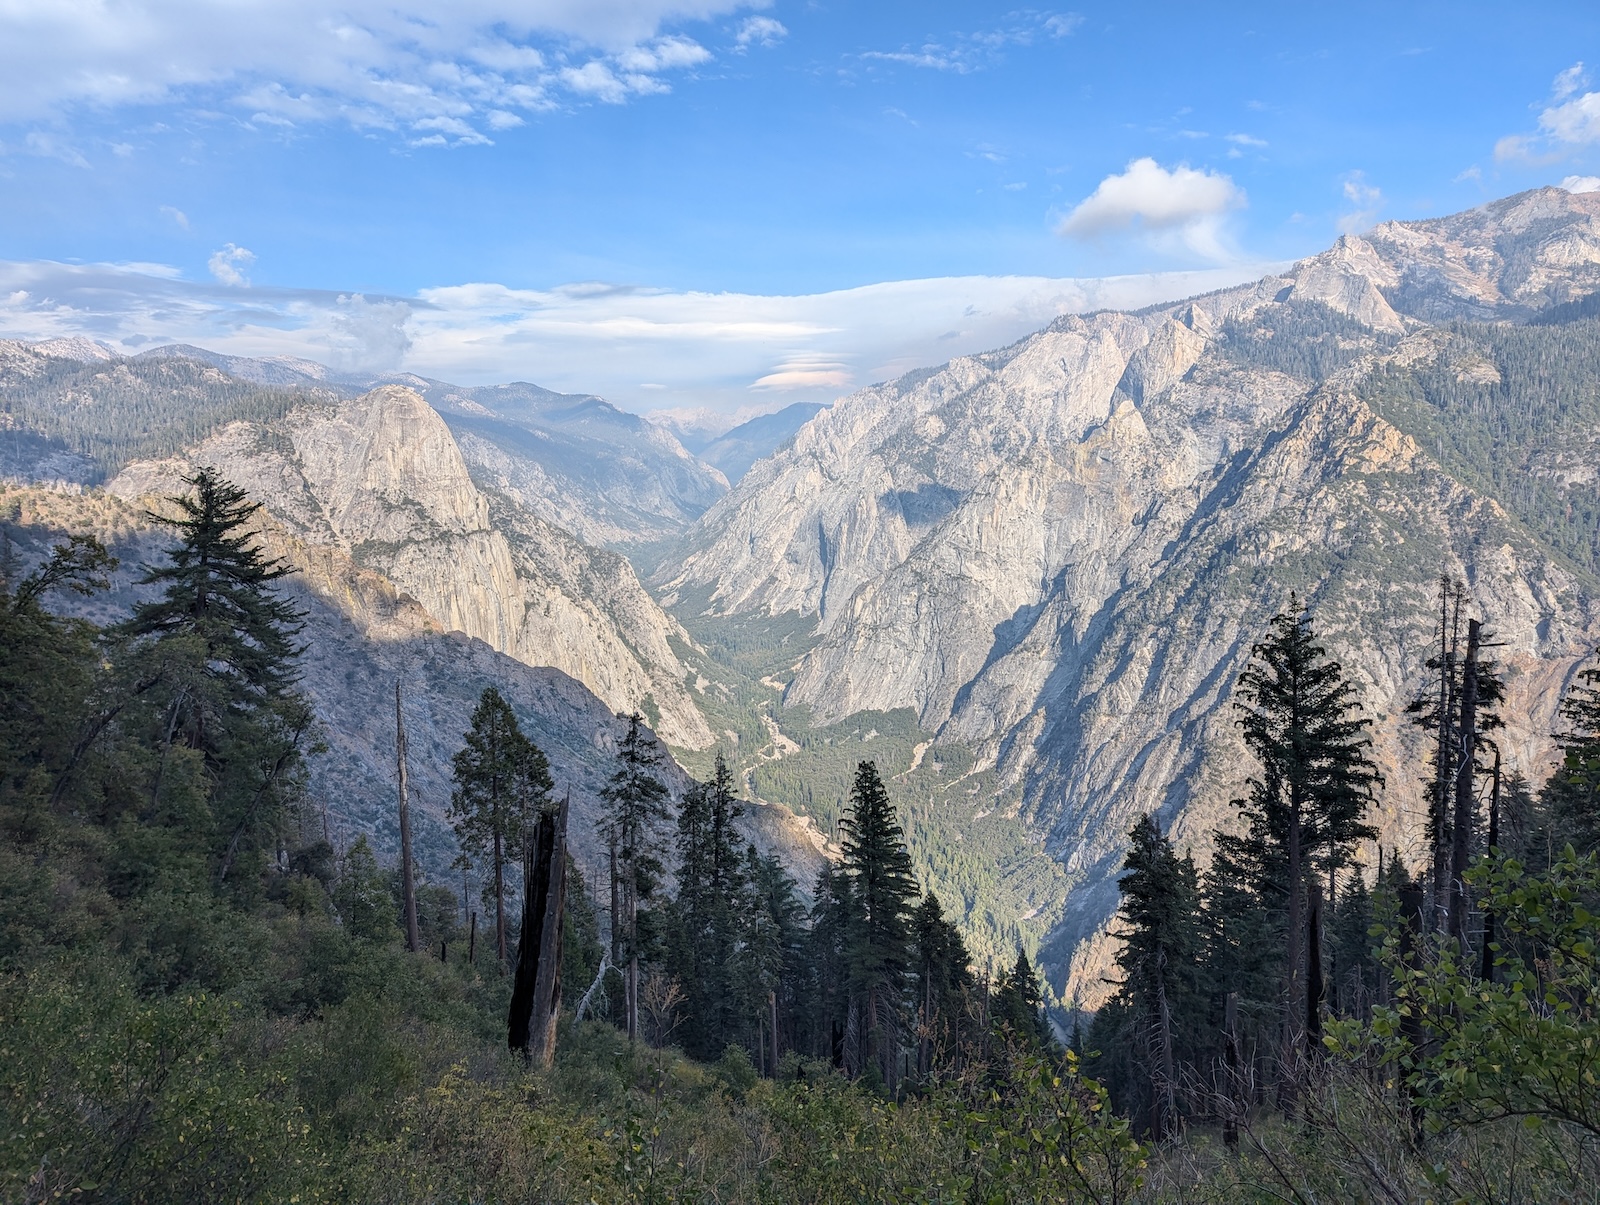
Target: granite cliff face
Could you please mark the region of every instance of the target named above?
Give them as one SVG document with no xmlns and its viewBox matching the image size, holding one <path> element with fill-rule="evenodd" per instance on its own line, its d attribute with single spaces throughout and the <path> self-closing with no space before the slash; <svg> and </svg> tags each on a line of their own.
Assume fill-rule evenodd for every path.
<svg viewBox="0 0 1600 1205">
<path fill-rule="evenodd" d="M 479 490 L 445 422 L 415 391 L 385 385 L 353 400 L 300 407 L 274 423 L 230 423 L 175 460 L 132 463 L 108 485 L 110 493 L 129 498 L 171 493 L 191 464 L 209 464 L 264 504 L 289 533 L 307 545 L 336 548 L 362 569 L 374 572 L 416 601 L 442 630 L 464 633 L 525 664 L 559 669 L 590 689 L 616 711 L 644 707 L 662 737 L 679 746 L 702 747 L 712 739 L 704 720 L 684 690 L 684 671 L 668 642 L 682 633 L 649 597 L 623 558 L 586 546 L 510 501 Z"/>
<path fill-rule="evenodd" d="M 1439 221 L 1385 225 L 1255 284 L 1144 312 L 1069 317 L 1005 350 L 956 360 L 844 398 L 748 475 L 694 527 L 678 569 L 661 582 L 669 600 L 709 597 L 716 613 L 814 616 L 819 640 L 795 665 L 783 699 L 828 720 L 864 709 L 912 708 L 935 740 L 965 742 L 1014 794 L 1020 817 L 1073 878 L 1073 900 L 1044 948 L 1052 981 L 1090 1004 L 1106 947 L 1093 938 L 1113 910 L 1124 835 L 1139 812 L 1155 811 L 1200 853 L 1246 773 L 1228 694 L 1266 620 L 1298 590 L 1333 651 L 1363 685 L 1391 786 L 1383 800 L 1384 841 L 1407 847 L 1417 836 L 1417 742 L 1400 713 L 1423 679 L 1438 575 L 1460 575 L 1504 646 L 1519 767 L 1542 772 L 1560 686 L 1600 637 L 1600 537 L 1587 527 L 1552 527 L 1545 513 L 1563 499 L 1583 509 L 1584 447 L 1600 450 L 1600 412 L 1576 403 L 1565 421 L 1511 423 L 1492 406 L 1536 409 L 1543 352 L 1520 351 L 1490 327 L 1440 326 L 1445 320 L 1556 322 L 1600 289 L 1600 197 L 1545 189 Z M 1544 502 L 1528 501 L 1462 439 L 1481 428 L 1541 477 Z"/>
<path fill-rule="evenodd" d="M 223 355 L 187 345 L 168 345 L 139 354 L 134 363 L 192 362 L 268 388 L 350 398 L 391 383 L 414 391 L 443 417 L 477 478 L 520 501 L 526 509 L 594 546 L 623 548 L 678 535 L 726 491 L 728 482 L 716 468 L 693 457 L 670 431 L 590 395 L 565 395 L 523 382 L 483 386 L 461 386 L 409 373 L 375 375 L 340 373 L 318 363 L 289 357 L 252 358 Z M 105 350 L 85 340 L 57 341 L 48 354 L 86 359 Z"/>
<path fill-rule="evenodd" d="M 597 833 L 603 787 L 621 728 L 608 704 L 560 669 L 527 665 L 461 632 L 444 631 L 423 606 L 380 573 L 357 565 L 344 550 L 328 542 L 310 542 L 265 514 L 259 530 L 264 549 L 297 569 L 280 587 L 306 615 L 301 682 L 319 718 L 326 749 L 311 756 L 309 801 L 341 845 L 365 832 L 383 857 L 398 850 L 394 766 L 394 685 L 403 684 L 416 850 L 424 868 L 435 881 L 460 883 L 450 868 L 458 848 L 447 821 L 451 763 L 482 689 L 493 684 L 509 700 L 530 737 L 547 753 L 558 792 L 571 791 L 573 849 L 591 885 L 603 881 L 604 849 Z M 150 521 L 143 506 L 112 495 L 0 486 L 0 521 L 15 553 L 33 561 L 65 532 L 93 532 L 122 560 L 111 590 L 75 604 L 101 624 L 120 620 L 142 592 L 135 584 L 142 563 L 157 562 L 169 536 Z M 809 884 L 820 864 L 821 839 L 814 827 L 781 807 L 750 808 L 740 827 L 762 850 L 775 852 L 801 881 Z M 690 780 L 669 757 L 660 768 L 673 796 L 679 799 Z"/>
</svg>

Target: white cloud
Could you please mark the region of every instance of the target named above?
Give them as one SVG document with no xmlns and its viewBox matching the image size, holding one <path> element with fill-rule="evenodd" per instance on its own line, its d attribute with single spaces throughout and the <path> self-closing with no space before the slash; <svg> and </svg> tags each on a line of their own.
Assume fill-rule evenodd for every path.
<svg viewBox="0 0 1600 1205">
<path fill-rule="evenodd" d="M 334 310 L 326 316 L 322 336 L 332 354 L 328 359 L 332 366 L 343 371 L 385 371 L 399 368 L 412 344 L 406 329 L 412 310 L 409 304 L 396 300 L 372 302 L 360 294 L 338 296 Z"/>
<path fill-rule="evenodd" d="M 1558 143 L 1584 145 L 1600 141 L 1600 92 L 1588 92 L 1542 111 L 1539 122 L 1541 130 Z"/>
<path fill-rule="evenodd" d="M 413 141 L 413 145 L 492 145 L 492 140 L 459 118 L 451 116 L 435 116 L 412 122 L 412 130 L 420 132 L 435 131 Z"/>
<path fill-rule="evenodd" d="M 103 340 L 130 352 L 177 340 L 239 355 L 292 355 L 366 370 L 397 367 L 464 384 L 522 379 L 567 392 L 594 392 L 637 411 L 688 404 L 733 411 L 760 399 L 821 400 L 922 366 L 1009 344 L 1064 313 L 1148 305 L 1250 280 L 1281 265 L 1253 264 L 1206 270 L 1108 278 L 960 277 L 891 282 L 820 294 L 792 296 L 681 292 L 590 283 L 533 291 L 484 282 L 424 290 L 414 297 L 380 297 L 257 286 L 242 294 L 227 283 L 187 281 L 163 265 L 0 262 L 0 336 L 33 339 L 80 335 Z"/>
<path fill-rule="evenodd" d="M 1083 24 L 1085 19 L 1080 13 L 1067 13 L 1048 17 L 1044 22 L 1044 29 L 1053 36 L 1058 38 L 1068 36 L 1073 33 Z"/>
<path fill-rule="evenodd" d="M 1266 140 L 1244 133 L 1230 133 L 1225 136 L 1226 141 L 1233 143 L 1239 146 L 1255 148 L 1264 148 L 1269 145 Z"/>
<path fill-rule="evenodd" d="M 1539 115 L 1537 134 L 1514 134 L 1501 137 L 1494 145 L 1494 156 L 1497 161 L 1542 165 L 1558 161 L 1575 150 L 1600 142 L 1600 91 L 1580 92 L 1590 83 L 1583 64 L 1579 62 L 1559 73 L 1552 82 L 1550 99 Z"/>
<path fill-rule="evenodd" d="M 88 169 L 90 165 L 87 159 L 77 149 L 54 134 L 38 131 L 27 133 L 24 143 L 27 152 L 40 157 L 56 159 L 74 167 Z"/>
<path fill-rule="evenodd" d="M 705 48 L 688 38 L 674 36 L 660 39 L 651 45 L 634 47 L 615 57 L 618 64 L 627 72 L 650 73 L 694 66 L 710 60 L 711 55 Z"/>
<path fill-rule="evenodd" d="M 1571 193 L 1577 194 L 1595 192 L 1600 192 L 1600 177 L 1592 176 L 1569 175 L 1560 182 L 1559 187 Z"/>
<path fill-rule="evenodd" d="M 655 76 L 704 62 L 710 54 L 686 36 L 662 33 L 665 26 L 765 7 L 767 0 L 228 0 L 8 0 L 0 5 L 0 121 L 27 122 L 57 119 L 77 108 L 199 100 L 212 107 L 231 103 L 265 119 L 295 122 L 342 120 L 363 128 L 404 129 L 417 120 L 549 106 L 569 74 L 594 63 L 627 76 Z M 630 82 L 622 96 L 665 90 Z"/>
<path fill-rule="evenodd" d="M 1357 208 L 1339 217 L 1338 228 L 1344 233 L 1353 233 L 1370 228 L 1373 224 L 1384 203 L 1384 198 L 1380 189 L 1368 183 L 1362 171 L 1356 170 L 1347 174 L 1342 183 L 1342 191 L 1346 200 Z"/>
<path fill-rule="evenodd" d="M 171 218 L 177 226 L 186 231 L 190 229 L 190 221 L 188 217 L 181 209 L 168 205 L 159 206 L 159 213 Z"/>
<path fill-rule="evenodd" d="M 1221 225 L 1227 213 L 1246 204 L 1245 195 L 1227 175 L 1180 164 L 1169 171 L 1147 157 L 1132 161 L 1123 173 L 1109 176 L 1059 224 L 1058 232 L 1069 237 L 1092 238 L 1138 226 L 1160 244 L 1175 238 L 1184 248 L 1207 259 L 1225 261 L 1235 257 L 1225 244 Z"/>
<path fill-rule="evenodd" d="M 234 287 L 244 287 L 249 285 L 249 281 L 244 272 L 255 260 L 255 254 L 245 248 L 229 243 L 208 258 L 208 268 L 213 277 L 222 284 Z"/>
<path fill-rule="evenodd" d="M 1559 73 L 1555 78 L 1552 85 L 1552 99 L 1562 100 L 1574 94 L 1588 82 L 1583 63 L 1581 61 Z"/>
<path fill-rule="evenodd" d="M 736 35 L 735 44 L 738 49 L 743 50 L 753 45 L 772 47 L 788 35 L 788 30 L 782 23 L 770 17 L 762 16 L 751 16 L 741 22 Z"/>
</svg>

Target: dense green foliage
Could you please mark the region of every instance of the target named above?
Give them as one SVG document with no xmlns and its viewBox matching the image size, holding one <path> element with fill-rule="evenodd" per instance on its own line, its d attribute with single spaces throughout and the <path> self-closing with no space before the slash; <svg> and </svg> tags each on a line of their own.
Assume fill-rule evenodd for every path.
<svg viewBox="0 0 1600 1205">
<path fill-rule="evenodd" d="M 1230 318 L 1223 325 L 1221 349 L 1224 356 L 1235 363 L 1280 372 L 1318 382 L 1367 353 L 1376 336 L 1372 329 L 1322 303 L 1290 297 L 1287 303 L 1263 309 L 1244 319 Z M 1393 340 L 1378 337 L 1380 346 Z"/>
<path fill-rule="evenodd" d="M 506 866 L 523 862 L 522 852 L 537 812 L 547 806 L 553 785 L 544 753 L 525 736 L 511 707 L 494 687 L 487 687 L 474 710 L 464 744 L 451 763 L 455 785 L 449 812 L 465 861 L 488 859 L 490 872 L 484 891 L 491 893 L 495 909 L 496 954 L 502 963 L 507 961 L 508 945 Z"/>
<path fill-rule="evenodd" d="M 131 460 L 172 456 L 233 421 L 269 422 L 315 399 L 306 394 L 265 388 L 227 375 L 204 364 L 182 358 L 130 359 L 88 363 L 51 357 L 37 376 L 11 375 L 0 388 L 0 408 L 11 424 L 35 431 L 90 459 L 101 475 L 109 476 Z"/>
<path fill-rule="evenodd" d="M 128 622 L 102 629 L 51 612 L 56 591 L 95 589 L 108 560 L 91 540 L 70 541 L 0 589 L 0 1017 L 0 1197 L 25 1201 L 933 1201 L 1544 1200 L 1571 1197 L 1594 1179 L 1596 1007 L 1593 767 L 1600 736 L 1600 670 L 1585 670 L 1565 701 L 1567 763 L 1539 793 L 1511 780 L 1497 793 L 1498 838 L 1473 871 L 1474 949 L 1417 929 L 1417 886 L 1392 858 L 1371 882 L 1349 860 L 1371 781 L 1353 698 L 1297 612 L 1273 625 L 1239 694 L 1259 778 L 1241 807 L 1235 863 L 1220 859 L 1202 876 L 1149 817 L 1134 830 L 1124 878 L 1122 985 L 1089 1034 L 1088 1069 L 1048 1031 L 1044 989 L 1026 951 L 1013 947 L 999 975 L 985 976 L 937 897 L 914 881 L 896 784 L 858 760 L 843 815 L 844 861 L 821 875 L 809 917 L 783 867 L 734 836 L 739 790 L 725 763 L 687 797 L 671 835 L 646 733 L 635 718 L 620 745 L 609 801 L 618 852 L 648 876 L 652 929 L 627 944 L 640 978 L 633 1037 L 605 1022 L 564 1023 L 553 1069 L 529 1069 L 504 1049 L 509 980 L 499 958 L 466 956 L 452 890 L 424 882 L 418 892 L 424 953 L 403 949 L 399 885 L 364 840 L 334 851 L 306 806 L 280 716 L 296 702 L 292 613 L 274 602 L 274 572 L 247 540 L 250 511 L 221 482 L 195 482 L 170 561 L 148 575 L 161 597 Z M 509 799 L 535 805 L 549 792 L 547 770 L 518 745 L 491 692 L 462 740 L 462 835 L 472 844 L 496 773 Z M 590 985 L 623 896 L 605 909 L 573 878 L 563 945 L 567 1006 Z M 1320 1059 L 1289 1058 L 1281 1037 L 1294 965 L 1306 968 L 1300 1016 L 1330 1019 Z M 1326 908 L 1306 908 L 1301 956 L 1290 954 L 1288 840 L 1298 792 L 1304 900 L 1328 877 Z M 1236 995 L 1240 1059 L 1230 1070 L 1222 1037 L 1227 995 Z M 1296 1090 L 1280 1110 L 1268 1090 L 1290 1075 Z M 243 813 L 240 783 L 261 787 Z"/>
<path fill-rule="evenodd" d="M 1382 368 L 1361 384 L 1362 395 L 1380 414 L 1412 437 L 1458 481 L 1497 500 L 1538 538 L 1589 577 L 1600 573 L 1600 494 L 1594 487 L 1595 433 L 1600 427 L 1600 319 L 1590 318 L 1550 325 L 1451 324 L 1440 356 Z"/>
</svg>

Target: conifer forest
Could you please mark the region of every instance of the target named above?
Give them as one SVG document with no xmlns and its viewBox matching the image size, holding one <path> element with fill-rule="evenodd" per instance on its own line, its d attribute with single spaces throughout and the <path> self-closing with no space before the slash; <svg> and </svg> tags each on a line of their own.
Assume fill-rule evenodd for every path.
<svg viewBox="0 0 1600 1205">
<path fill-rule="evenodd" d="M 0 1196 L 8 1201 L 707 1202 L 1565 1201 L 1594 1199 L 1600 1179 L 1600 660 L 1587 663 L 1560 702 L 1560 765 L 1541 783 L 1507 771 L 1496 736 L 1508 718 L 1495 640 L 1461 582 L 1441 579 L 1427 685 L 1407 714 L 1424 736 L 1430 762 L 1405 779 L 1379 774 L 1363 692 L 1319 641 L 1317 613 L 1293 597 L 1256 639 L 1231 701 L 1250 765 L 1204 866 L 1149 813 L 1127 835 L 1109 1000 L 1091 1016 L 1054 1008 L 1026 951 L 981 961 L 914 868 L 893 785 L 870 759 L 855 765 L 838 831 L 841 855 L 804 884 L 740 833 L 744 781 L 727 750 L 676 800 L 661 773 L 666 755 L 640 712 L 618 717 L 599 830 L 604 865 L 586 873 L 568 849 L 569 804 L 507 697 L 484 689 L 450 766 L 459 880 L 425 874 L 412 855 L 404 719 L 396 686 L 398 860 L 382 862 L 364 837 L 337 845 L 307 788 L 306 760 L 323 739 L 299 686 L 302 616 L 280 591 L 287 568 L 260 549 L 256 503 L 217 472 L 197 470 L 160 513 L 172 543 L 142 574 L 146 600 L 118 617 L 82 618 L 115 565 L 94 537 L 72 536 L 29 565 L 7 551 L 0 606 Z M 1373 810 L 1388 792 L 1421 801 L 1420 860 L 1378 845 Z"/>
</svg>

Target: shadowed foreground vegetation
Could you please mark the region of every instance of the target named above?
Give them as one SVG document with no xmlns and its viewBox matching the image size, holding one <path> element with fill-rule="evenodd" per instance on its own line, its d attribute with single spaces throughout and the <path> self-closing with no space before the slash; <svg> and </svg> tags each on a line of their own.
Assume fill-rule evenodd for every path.
<svg viewBox="0 0 1600 1205">
<path fill-rule="evenodd" d="M 1147 816 L 1125 866 L 1123 980 L 1095 1028 L 1064 1046 L 1045 1024 L 1040 984 L 1025 955 L 993 981 L 975 971 L 960 933 L 916 882 L 893 800 L 871 761 L 858 764 L 840 823 L 845 857 L 822 875 L 808 916 L 778 867 L 734 839 L 735 779 L 724 764 L 671 809 L 649 787 L 649 743 L 635 716 L 607 797 L 613 898 L 628 918 L 611 926 L 604 974 L 599 904 L 575 881 L 563 922 L 562 1019 L 553 1066 L 533 1066 L 507 1048 L 509 933 L 463 934 L 452 888 L 417 884 L 415 950 L 401 934 L 403 886 L 362 841 L 335 852 L 305 797 L 302 750 L 317 739 L 293 672 L 298 618 L 271 590 L 282 570 L 252 549 L 247 500 L 204 473 L 175 511 L 179 545 L 146 578 L 161 594 L 112 628 L 60 617 L 50 602 L 63 590 L 96 591 L 110 562 L 93 540 L 70 540 L 29 571 L 0 569 L 0 1198 L 9 1201 L 691 1202 L 1600 1201 L 1600 986 L 1595 917 L 1599 910 L 1600 670 L 1581 676 L 1564 709 L 1566 762 L 1540 793 L 1495 777 L 1487 837 L 1475 816 L 1496 695 L 1474 624 L 1464 651 L 1441 629 L 1440 711 L 1418 717 L 1437 732 L 1438 875 L 1391 866 L 1370 888 L 1350 857 L 1373 785 L 1358 707 L 1298 609 L 1276 619 L 1238 693 L 1259 766 L 1235 832 L 1203 879 Z M 517 861 L 519 806 L 545 807 L 549 776 L 489 692 L 455 776 L 468 854 Z M 592 981 L 599 1020 L 571 1020 Z M 658 873 L 675 849 L 676 895 Z"/>
</svg>

